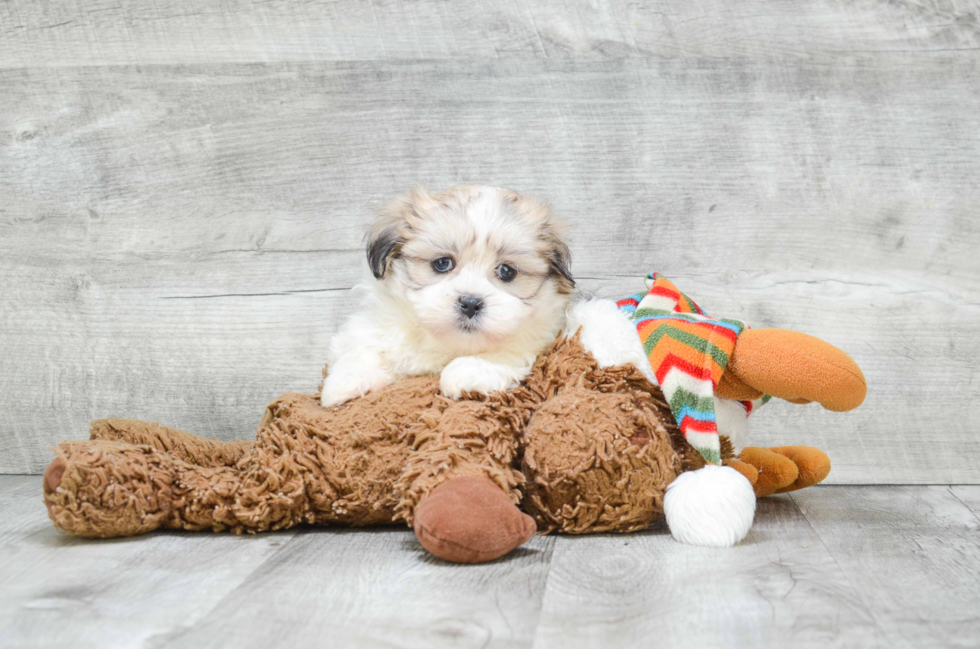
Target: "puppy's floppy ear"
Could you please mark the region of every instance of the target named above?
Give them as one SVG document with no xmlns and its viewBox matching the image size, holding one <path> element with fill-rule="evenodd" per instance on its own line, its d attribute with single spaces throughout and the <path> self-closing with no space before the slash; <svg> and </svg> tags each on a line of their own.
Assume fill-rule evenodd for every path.
<svg viewBox="0 0 980 649">
<path fill-rule="evenodd" d="M 538 252 L 549 264 L 551 277 L 555 278 L 559 293 L 570 293 L 575 286 L 575 282 L 571 274 L 571 254 L 569 248 L 562 235 L 566 225 L 554 216 L 549 205 L 536 199 L 526 197 L 513 190 L 504 190 L 502 196 L 505 202 L 515 206 L 518 212 L 537 225 L 539 241 L 542 245 Z"/>
<path fill-rule="evenodd" d="M 398 234 L 395 228 L 386 228 L 368 240 L 368 262 L 375 279 L 382 279 L 388 271 L 388 262 L 404 241 Z"/>
<path fill-rule="evenodd" d="M 575 286 L 575 282 L 570 271 L 571 263 L 571 255 L 570 250 L 563 237 L 563 233 L 566 227 L 564 223 L 553 215 L 549 206 L 540 203 L 544 216 L 541 229 L 546 248 L 544 254 L 549 263 L 551 275 L 555 278 L 560 293 L 570 293 Z"/>
<path fill-rule="evenodd" d="M 419 212 L 423 202 L 432 200 L 425 188 L 419 187 L 406 194 L 394 198 L 381 208 L 379 215 L 368 233 L 366 250 L 368 262 L 375 279 L 383 279 L 391 261 L 396 258 L 411 229 L 413 220 L 420 218 Z"/>
<path fill-rule="evenodd" d="M 564 293 L 570 292 L 575 286 L 575 282 L 571 274 L 570 268 L 571 264 L 571 254 L 568 246 L 564 241 L 557 233 L 552 231 L 549 237 L 550 248 L 547 255 L 551 267 L 551 271 L 558 281 L 559 289 Z"/>
<path fill-rule="evenodd" d="M 386 274 L 389 262 L 400 246 L 404 243 L 404 239 L 399 235 L 397 227 L 393 225 L 380 229 L 373 228 L 369 235 L 367 247 L 367 259 L 372 272 L 376 279 L 382 279 Z"/>
</svg>

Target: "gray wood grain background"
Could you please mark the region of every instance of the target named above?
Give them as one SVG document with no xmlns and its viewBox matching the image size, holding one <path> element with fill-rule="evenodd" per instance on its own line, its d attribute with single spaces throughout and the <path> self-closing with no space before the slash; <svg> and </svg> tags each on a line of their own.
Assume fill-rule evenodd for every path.
<svg viewBox="0 0 980 649">
<path fill-rule="evenodd" d="M 88 419 L 109 415 L 147 418 L 224 439 L 251 436 L 264 404 L 285 390 L 315 390 L 330 333 L 355 303 L 349 289 L 363 277 L 362 230 L 380 201 L 417 183 L 438 188 L 469 181 L 510 186 L 548 199 L 572 225 L 573 269 L 584 292 L 611 298 L 635 291 L 647 270 L 663 270 L 712 313 L 809 332 L 842 347 L 863 366 L 871 387 L 864 407 L 846 415 L 774 402 L 755 416 L 753 441 L 762 444 L 812 443 L 831 454 L 835 483 L 980 483 L 980 12 L 975 2 L 762 1 L 646 2 L 198 2 L 167 0 L 126 8 L 107 0 L 88 3 L 9 0 L 0 11 L 0 473 L 40 472 L 57 440 L 84 437 Z"/>
</svg>

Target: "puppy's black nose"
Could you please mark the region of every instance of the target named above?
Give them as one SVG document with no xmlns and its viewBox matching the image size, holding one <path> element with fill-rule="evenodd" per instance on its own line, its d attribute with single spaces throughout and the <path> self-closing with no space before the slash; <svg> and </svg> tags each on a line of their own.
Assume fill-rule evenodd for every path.
<svg viewBox="0 0 980 649">
<path fill-rule="evenodd" d="M 484 301 L 480 298 L 472 296 L 464 296 L 459 298 L 458 303 L 460 311 L 468 318 L 472 318 L 484 308 Z"/>
</svg>

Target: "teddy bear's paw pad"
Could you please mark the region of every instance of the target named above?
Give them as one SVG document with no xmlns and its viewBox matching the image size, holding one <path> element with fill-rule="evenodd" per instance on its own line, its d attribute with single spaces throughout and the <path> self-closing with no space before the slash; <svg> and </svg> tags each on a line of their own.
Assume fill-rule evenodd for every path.
<svg viewBox="0 0 980 649">
<path fill-rule="evenodd" d="M 693 545 L 713 547 L 730 547 L 742 540 L 747 534 L 753 522 L 756 504 L 756 497 L 751 484 L 742 474 L 730 467 L 708 465 L 697 470 L 683 473 L 669 485 L 664 500 L 664 512 L 671 534 L 677 541 Z"/>
<path fill-rule="evenodd" d="M 422 500 L 416 509 L 414 519 L 414 530 L 422 546 L 432 554 L 442 559 L 457 563 L 481 563 L 502 557 L 531 538 L 537 529 L 532 518 L 518 509 L 501 487 L 486 477 L 464 476 L 450 479 L 436 488 Z"/>
<path fill-rule="evenodd" d="M 52 494 L 56 492 L 61 483 L 67 464 L 64 459 L 58 457 L 51 462 L 45 471 L 43 479 L 43 490 L 45 494 Z"/>
<path fill-rule="evenodd" d="M 56 511 L 47 497 L 55 494 L 61 483 L 67 464 L 62 458 L 58 457 L 49 464 L 44 474 L 42 486 L 45 497 L 45 503 L 49 516 L 52 520 L 56 520 Z"/>
</svg>

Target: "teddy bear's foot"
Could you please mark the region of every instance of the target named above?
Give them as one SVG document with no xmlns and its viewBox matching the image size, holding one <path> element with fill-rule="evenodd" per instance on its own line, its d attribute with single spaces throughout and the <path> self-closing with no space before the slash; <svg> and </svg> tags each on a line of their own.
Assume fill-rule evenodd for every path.
<svg viewBox="0 0 980 649">
<path fill-rule="evenodd" d="M 437 487 L 420 502 L 414 513 L 414 531 L 423 547 L 438 558 L 457 563 L 479 563 L 493 560 L 503 556 L 530 539 L 537 529 L 534 520 L 518 508 L 498 485 L 486 477 L 463 476 L 450 479 Z"/>
<path fill-rule="evenodd" d="M 117 442 L 75 442 L 61 444 L 58 455 L 46 469 L 42 484 L 44 499 L 50 517 L 58 528 L 79 536 L 106 538 L 144 533 L 164 526 L 172 507 L 168 498 L 161 496 L 161 485 L 168 482 L 166 468 L 162 467 L 160 455 L 146 447 L 139 447 Z"/>
</svg>

